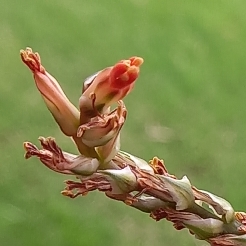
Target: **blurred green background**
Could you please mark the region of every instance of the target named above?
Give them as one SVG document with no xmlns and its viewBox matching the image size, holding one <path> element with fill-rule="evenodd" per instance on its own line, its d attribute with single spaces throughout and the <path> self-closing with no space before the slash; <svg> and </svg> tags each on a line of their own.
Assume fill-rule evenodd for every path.
<svg viewBox="0 0 246 246">
<path fill-rule="evenodd" d="M 89 75 L 122 59 L 135 55 L 142 56 L 145 60 L 141 73 L 134 90 L 125 100 L 129 114 L 122 135 L 122 149 L 148 160 L 155 156 L 163 158 L 170 172 L 180 177 L 187 174 L 192 183 L 199 188 L 211 191 L 229 200 L 236 210 L 246 210 L 245 186 L 246 160 L 246 110 L 245 106 L 246 50 L 246 0 L 198 1 L 193 0 L 161 1 L 140 0 L 122 1 L 45 0 L 41 1 L 32 0 L 18 1 L 9 0 L 1 4 L 0 13 L 0 100 L 1 104 L 0 139 L 1 154 L 0 175 L 0 246 L 33 245 L 37 246 L 50 245 L 64 246 L 69 245 L 106 245 L 110 246 L 137 245 L 145 246 L 184 245 L 208 245 L 195 239 L 185 230 L 177 232 L 168 221 L 155 222 L 145 214 L 117 202 L 111 201 L 98 192 L 74 200 L 61 196 L 60 192 L 64 187 L 63 180 L 69 178 L 50 171 L 34 159 L 24 161 L 22 143 L 27 140 L 36 143 L 39 136 L 54 136 L 63 149 L 72 152 L 77 152 L 70 140 L 62 135 L 45 106 L 35 87 L 30 73 L 20 60 L 19 50 L 29 46 L 40 53 L 43 64 L 51 74 L 57 78 L 73 103 L 77 106 L 83 80 Z"/>
</svg>

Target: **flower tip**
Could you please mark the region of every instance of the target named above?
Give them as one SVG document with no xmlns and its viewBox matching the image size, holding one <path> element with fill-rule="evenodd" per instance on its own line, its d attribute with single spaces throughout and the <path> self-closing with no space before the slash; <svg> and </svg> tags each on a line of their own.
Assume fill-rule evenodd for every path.
<svg viewBox="0 0 246 246">
<path fill-rule="evenodd" d="M 143 60 L 142 58 L 137 57 L 133 57 L 128 60 L 123 60 L 116 64 L 112 69 L 110 74 L 111 84 L 113 88 L 117 88 L 117 89 L 121 88 L 121 89 L 133 83 L 137 78 L 139 74 L 139 66 L 142 64 Z"/>
<path fill-rule="evenodd" d="M 29 47 L 28 46 L 25 50 L 23 49 L 20 50 L 20 54 L 21 56 L 25 56 L 30 53 L 32 53 L 32 49 Z"/>
<path fill-rule="evenodd" d="M 36 53 L 33 52 L 31 48 L 27 47 L 24 51 L 22 48 L 20 51 L 20 55 L 23 62 L 29 67 L 32 72 L 38 71 L 40 72 L 44 72 L 44 68 L 41 65 L 41 60 L 39 55 L 36 51 Z"/>
<path fill-rule="evenodd" d="M 144 60 L 144 59 L 140 57 L 134 56 L 135 57 L 131 57 L 129 60 L 131 61 L 131 65 L 133 65 L 137 67 L 139 67 L 143 64 Z"/>
<path fill-rule="evenodd" d="M 20 50 L 20 54 L 21 58 L 25 64 L 26 61 L 28 61 L 29 56 L 32 52 L 33 53 L 31 48 L 27 47 L 25 50 L 23 49 Z"/>
<path fill-rule="evenodd" d="M 25 152 L 26 150 L 24 157 L 26 158 L 24 159 L 28 159 L 39 152 L 38 151 L 38 150 L 36 146 L 29 142 L 24 142 L 23 145 Z"/>
</svg>

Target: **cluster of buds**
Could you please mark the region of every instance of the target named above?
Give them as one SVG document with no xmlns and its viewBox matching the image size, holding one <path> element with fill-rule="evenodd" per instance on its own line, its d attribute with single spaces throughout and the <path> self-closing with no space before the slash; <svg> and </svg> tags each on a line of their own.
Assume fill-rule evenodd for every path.
<svg viewBox="0 0 246 246">
<path fill-rule="evenodd" d="M 79 100 L 79 110 L 71 103 L 54 77 L 49 74 L 41 64 L 40 56 L 29 48 L 21 51 L 21 59 L 30 69 L 33 74 L 36 85 L 45 103 L 64 134 L 72 139 L 78 150 L 77 155 L 62 151 L 53 138 L 40 137 L 41 149 L 29 142 L 24 142 L 25 158 L 36 157 L 46 166 L 56 172 L 75 176 L 76 180 L 65 181 L 66 186 L 62 194 L 72 198 L 85 195 L 91 191 L 97 190 L 105 193 L 108 198 L 121 201 L 130 206 L 149 214 L 154 219 L 158 221 L 164 218 L 172 222 L 175 228 L 179 230 L 186 228 L 199 239 L 207 241 L 211 246 L 233 246 L 246 245 L 246 214 L 242 212 L 235 212 L 229 202 L 209 192 L 198 189 L 192 185 L 186 176 L 180 179 L 168 173 L 163 161 L 155 157 L 149 162 L 125 152 L 120 149 L 120 132 L 126 120 L 127 110 L 122 100 L 132 89 L 138 76 L 143 59 L 139 57 L 132 57 L 126 60 L 121 60 L 113 66 L 105 68 L 86 79 L 83 85 L 82 94 Z"/>
</svg>

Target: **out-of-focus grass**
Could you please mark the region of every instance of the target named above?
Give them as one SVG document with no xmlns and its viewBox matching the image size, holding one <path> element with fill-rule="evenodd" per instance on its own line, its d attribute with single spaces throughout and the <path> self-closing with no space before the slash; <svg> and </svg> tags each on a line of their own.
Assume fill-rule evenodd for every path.
<svg viewBox="0 0 246 246">
<path fill-rule="evenodd" d="M 20 2 L 6 1 L 0 7 L 0 68 L 1 78 L 0 85 L 1 99 L 0 144 L 1 150 L 0 179 L 0 246 L 18 245 L 119 245 L 205 245 L 196 240 L 185 231 L 178 232 L 166 221 L 156 223 L 147 216 L 124 205 L 107 199 L 100 193 L 89 194 L 87 197 L 70 200 L 58 194 L 63 187 L 63 180 L 67 178 L 51 172 L 34 160 L 24 161 L 23 156 L 22 142 L 26 140 L 36 142 L 39 135 L 56 137 L 61 146 L 68 151 L 76 151 L 70 140 L 62 136 L 38 94 L 28 70 L 21 63 L 18 55 L 20 49 L 29 46 L 40 53 L 45 66 L 59 81 L 71 100 L 77 105 L 83 79 L 89 75 L 124 58 L 134 55 L 142 56 L 145 60 L 140 77 L 133 92 L 126 100 L 129 116 L 122 135 L 122 148 L 147 160 L 156 155 L 164 159 L 170 172 L 180 177 L 186 174 L 197 187 L 209 190 L 228 199 L 238 211 L 245 209 L 246 199 L 244 192 L 246 166 L 246 138 L 245 79 L 246 51 L 245 47 L 246 31 L 245 1 L 146 1 L 102 1 L 98 0 L 86 1 L 73 0 L 35 1 L 28 0 Z"/>
</svg>

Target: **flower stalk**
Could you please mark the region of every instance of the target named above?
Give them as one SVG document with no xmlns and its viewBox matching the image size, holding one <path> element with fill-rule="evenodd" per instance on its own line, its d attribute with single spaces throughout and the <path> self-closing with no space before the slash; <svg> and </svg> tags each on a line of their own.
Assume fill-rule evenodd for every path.
<svg viewBox="0 0 246 246">
<path fill-rule="evenodd" d="M 246 245 L 246 212 L 235 212 L 231 204 L 224 199 L 209 192 L 199 189 L 192 185 L 186 176 L 180 179 L 169 173 L 163 161 L 154 156 L 150 163 L 120 149 L 120 132 L 126 120 L 127 110 L 123 101 L 124 97 L 131 92 L 138 77 L 143 59 L 139 57 L 133 57 L 118 62 L 114 65 L 106 68 L 89 77 L 84 83 L 82 94 L 79 100 L 79 110 L 74 106 L 66 96 L 56 79 L 49 74 L 42 65 L 39 54 L 28 48 L 21 51 L 21 59 L 29 68 L 33 74 L 36 85 L 46 105 L 63 133 L 72 139 L 78 150 L 78 154 L 71 154 L 61 150 L 53 138 L 39 137 L 41 149 L 29 142 L 24 142 L 25 158 L 36 157 L 47 167 L 56 172 L 74 176 L 78 181 L 70 180 L 65 181 L 66 187 L 61 193 L 65 196 L 72 198 L 85 195 L 96 190 L 104 193 L 108 198 L 123 202 L 125 204 L 148 214 L 156 221 L 165 219 L 171 222 L 177 230 L 186 228 L 198 239 L 207 241 L 211 246 L 237 246 Z M 114 103 L 118 104 L 115 108 L 111 109 Z"/>
</svg>

